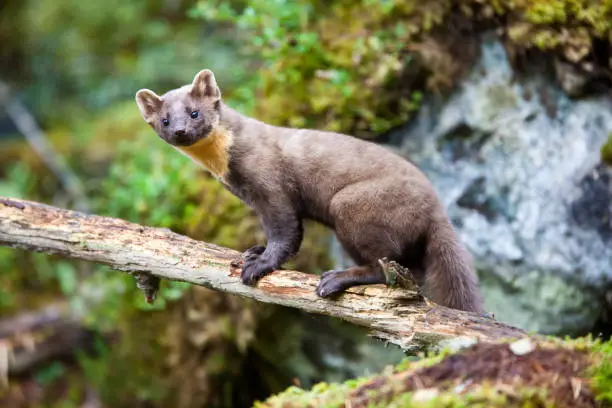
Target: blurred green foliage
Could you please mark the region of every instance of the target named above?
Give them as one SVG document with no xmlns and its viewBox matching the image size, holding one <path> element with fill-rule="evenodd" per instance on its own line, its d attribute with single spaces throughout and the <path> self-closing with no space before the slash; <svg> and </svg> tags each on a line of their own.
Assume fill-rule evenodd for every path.
<svg viewBox="0 0 612 408">
<path fill-rule="evenodd" d="M 509 37 L 508 45 L 518 52 L 534 47 L 553 52 L 572 62 L 582 62 L 593 50 L 592 38 L 609 39 L 612 32 L 612 1 L 566 0 L 549 1 L 463 0 L 456 2 L 437 0 L 424 2 L 415 0 L 357 1 L 255 0 L 238 2 L 222 0 L 200 0 L 188 13 L 209 23 L 221 22 L 235 26 L 240 36 L 241 50 L 263 62 L 259 70 L 255 109 L 256 117 L 272 123 L 300 127 L 304 126 L 344 132 L 363 137 L 373 137 L 405 122 L 420 104 L 423 89 L 444 90 L 453 85 L 459 77 L 463 54 L 469 54 L 466 45 L 449 37 L 462 35 L 459 30 L 452 31 L 456 22 L 468 20 L 472 30 L 493 25 Z"/>
<path fill-rule="evenodd" d="M 421 93 L 402 86 L 401 77 L 415 61 L 404 47 L 420 33 L 428 30 L 435 22 L 440 23 L 443 17 L 439 12 L 437 3 L 430 7 L 430 1 L 417 8 L 413 2 L 395 1 L 376 2 L 253 0 L 234 8 L 234 2 L 220 1 L 201 1 L 189 12 L 192 16 L 210 22 L 223 22 L 235 25 L 244 40 L 241 44 L 245 52 L 262 60 L 255 113 L 260 118 L 269 122 L 297 127 L 317 127 L 335 131 L 344 131 L 359 136 L 382 132 L 407 120 L 410 114 L 419 104 Z M 402 20 L 409 17 L 414 19 L 414 27 Z"/>
<path fill-rule="evenodd" d="M 0 14 L 0 33 L 3 37 L 2 67 L 4 75 L 20 86 L 29 104 L 42 119 L 54 125 L 70 123 L 74 120 L 73 116 L 110 107 L 119 100 L 131 99 L 137 89 L 147 86 L 168 89 L 188 81 L 203 67 L 213 68 L 228 90 L 246 81 L 250 74 L 246 65 L 235 63 L 240 60 L 232 44 L 234 33 L 230 30 L 220 30 L 214 25 L 205 25 L 192 21 L 186 13 L 194 5 L 193 1 L 171 0 L 149 0 L 89 2 L 28 0 L 24 1 L 9 1 Z"/>
</svg>

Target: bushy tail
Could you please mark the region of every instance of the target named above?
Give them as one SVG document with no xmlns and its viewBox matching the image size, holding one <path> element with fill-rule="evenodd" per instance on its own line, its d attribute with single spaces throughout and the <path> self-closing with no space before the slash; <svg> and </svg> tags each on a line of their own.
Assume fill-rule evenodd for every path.
<svg viewBox="0 0 612 408">
<path fill-rule="evenodd" d="M 473 264 L 472 257 L 459 241 L 451 223 L 446 217 L 442 217 L 432 223 L 429 230 L 425 256 L 425 278 L 424 289 L 425 295 L 436 303 L 448 307 L 461 310 L 483 313 L 483 302 Z"/>
</svg>

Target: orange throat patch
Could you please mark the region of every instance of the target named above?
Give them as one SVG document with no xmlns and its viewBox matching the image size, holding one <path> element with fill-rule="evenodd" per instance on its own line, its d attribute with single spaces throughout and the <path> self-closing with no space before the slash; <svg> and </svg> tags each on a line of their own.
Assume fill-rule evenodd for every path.
<svg viewBox="0 0 612 408">
<path fill-rule="evenodd" d="M 175 146 L 175 148 L 187 156 L 191 158 L 194 162 L 203 166 L 215 176 L 220 179 L 224 179 L 228 171 L 229 161 L 229 150 L 233 142 L 233 136 L 230 130 L 220 127 L 215 129 L 205 138 L 190 146 Z"/>
</svg>

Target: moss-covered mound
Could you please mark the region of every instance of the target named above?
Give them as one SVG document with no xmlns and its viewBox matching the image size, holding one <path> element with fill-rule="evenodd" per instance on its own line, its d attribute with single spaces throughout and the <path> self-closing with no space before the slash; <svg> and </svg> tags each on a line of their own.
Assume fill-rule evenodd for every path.
<svg viewBox="0 0 612 408">
<path fill-rule="evenodd" d="M 263 402 L 254 404 L 256 408 L 349 407 L 464 407 L 468 406 L 489 407 L 587 407 L 612 406 L 612 341 L 602 342 L 589 339 L 580 339 L 566 342 L 555 340 L 545 341 L 521 340 L 514 343 L 485 344 L 481 343 L 455 353 L 446 352 L 415 362 L 405 362 L 379 375 L 331 385 L 323 383 L 317 385 L 308 391 L 294 387 Z"/>
</svg>

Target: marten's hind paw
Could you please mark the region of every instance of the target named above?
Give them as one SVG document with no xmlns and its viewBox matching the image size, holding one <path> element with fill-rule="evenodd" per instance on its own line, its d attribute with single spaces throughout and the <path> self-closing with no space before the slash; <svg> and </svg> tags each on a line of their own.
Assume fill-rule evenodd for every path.
<svg viewBox="0 0 612 408">
<path fill-rule="evenodd" d="M 327 297 L 334 294 L 341 292 L 345 289 L 345 285 L 339 273 L 343 271 L 330 270 L 323 273 L 321 276 L 319 284 L 316 289 L 316 294 L 321 297 Z"/>
</svg>

